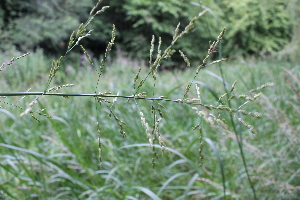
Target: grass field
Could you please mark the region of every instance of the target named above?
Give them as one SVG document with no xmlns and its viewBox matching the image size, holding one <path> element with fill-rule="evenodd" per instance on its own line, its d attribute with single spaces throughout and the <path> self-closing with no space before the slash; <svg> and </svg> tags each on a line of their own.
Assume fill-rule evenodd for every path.
<svg viewBox="0 0 300 200">
<path fill-rule="evenodd" d="M 159 102 L 166 108 L 161 108 L 164 117 L 159 125 L 159 132 L 166 145 L 166 150 L 162 156 L 159 144 L 154 145 L 159 158 L 154 156 L 141 121 L 140 110 L 144 113 L 147 123 L 153 124 L 153 115 L 151 109 L 155 102 L 143 100 L 130 101 L 120 98 L 112 105 L 108 104 L 97 105 L 93 97 L 64 97 L 42 96 L 34 110 L 45 108 L 45 112 L 53 118 L 49 118 L 35 114 L 40 123 L 29 114 L 19 117 L 23 111 L 14 105 L 26 108 L 35 96 L 26 96 L 25 98 L 17 97 L 0 98 L 0 160 L 0 199 L 148 199 L 196 199 L 253 199 L 253 194 L 247 178 L 234 132 L 230 124 L 227 130 L 200 117 L 187 105 L 169 102 Z M 246 128 L 238 123 L 237 130 L 243 137 L 243 148 L 249 171 L 258 199 L 300 199 L 300 193 L 300 91 L 300 65 L 276 60 L 242 61 L 226 61 L 221 64 L 227 82 L 230 86 L 236 81 L 235 94 L 249 94 L 248 91 L 268 82 L 276 83 L 274 87 L 266 88 L 256 101 L 245 106 L 245 110 L 262 113 L 262 118 L 244 116 L 243 120 L 257 129 L 256 137 Z M 51 62 L 39 51 L 17 61 L 0 72 L 1 92 L 12 92 L 43 91 L 46 85 Z M 140 66 L 142 67 L 141 76 L 145 76 L 147 68 L 141 63 L 120 57 L 106 65 L 105 72 L 100 80 L 97 92 L 111 92 L 115 94 L 130 95 L 134 92 L 133 79 Z M 54 85 L 75 84 L 74 87 L 63 88 L 58 92 L 73 93 L 94 93 L 97 79 L 97 74 L 84 58 L 71 62 L 67 62 L 57 73 L 53 81 Z M 154 87 L 153 81 L 146 82 L 141 91 L 147 92 L 148 96 L 166 96 L 172 99 L 182 98 L 187 84 L 192 81 L 196 68 L 191 68 L 184 71 L 159 71 Z M 200 88 L 202 102 L 209 105 L 217 105 L 217 100 L 214 95 L 220 96 L 225 93 L 218 64 L 201 70 L 195 81 Z M 99 168 L 98 151 L 97 115 L 101 130 L 102 154 L 103 167 Z M 119 125 L 113 117 L 109 117 L 110 108 L 117 117 L 126 122 L 124 127 L 127 137 L 123 138 L 119 131 Z M 191 129 L 201 122 L 204 143 L 202 152 L 203 158 L 199 158 L 198 150 L 201 146 L 199 139 L 199 130 Z M 187 97 L 196 99 L 197 95 L 194 83 Z M 1 61 L 8 61 L 12 55 L 1 55 Z M 224 121 L 229 121 L 229 115 L 224 114 Z M 224 184 L 226 188 L 226 198 L 224 198 Z M 240 104 L 238 99 L 231 104 Z M 216 115 L 223 115 L 221 111 L 217 111 Z M 155 168 L 151 167 L 155 159 Z"/>
</svg>

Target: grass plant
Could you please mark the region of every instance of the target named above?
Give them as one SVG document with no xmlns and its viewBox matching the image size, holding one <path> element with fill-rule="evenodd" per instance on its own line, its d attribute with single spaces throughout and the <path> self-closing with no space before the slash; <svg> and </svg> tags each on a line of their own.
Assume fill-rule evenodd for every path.
<svg viewBox="0 0 300 200">
<path fill-rule="evenodd" d="M 66 56 L 85 37 L 91 33 L 85 29 L 98 12 L 91 11 L 91 18 L 72 34 L 66 55 L 52 62 L 52 68 L 47 68 L 49 61 L 39 52 L 18 59 L 10 65 L 2 65 L 1 82 L 5 91 L 28 91 L 30 87 L 42 93 L 36 97 L 22 93 L 24 97 L 4 95 L 1 99 L 1 119 L 0 154 L 1 158 L 0 175 L 0 198 L 5 199 L 247 199 L 297 199 L 299 195 L 299 161 L 297 155 L 300 139 L 298 135 L 299 129 L 299 80 L 299 66 L 275 61 L 250 61 L 223 63 L 221 72 L 218 65 L 209 66 L 209 57 L 214 52 L 224 33 L 210 46 L 206 57 L 197 68 L 192 66 L 184 71 L 159 71 L 160 61 L 172 55 L 172 44 L 164 51 L 159 48 L 162 40 L 158 39 L 158 48 L 153 39 L 151 43 L 149 69 L 145 64 L 129 60 L 120 56 L 113 62 L 108 63 L 108 54 L 114 41 L 114 30 L 104 59 L 92 60 L 82 46 L 88 67 L 66 62 Z M 181 33 L 177 27 L 173 40 L 174 43 L 192 28 L 192 22 Z M 274 82 L 276 87 L 267 90 L 267 95 L 258 92 L 269 82 Z M 93 94 L 93 97 L 72 97 L 67 94 L 84 94 Z M 63 96 L 45 96 L 57 90 L 64 94 Z M 111 94 L 116 94 L 117 101 L 111 99 Z M 188 60 L 182 51 L 183 58 L 189 66 Z M 265 116 L 257 120 L 259 113 Z M 252 192 L 249 186 L 249 178 L 252 186 Z M 23 114 L 20 119 L 20 109 Z M 248 166 L 244 167 L 247 159 Z"/>
<path fill-rule="evenodd" d="M 156 167 L 152 169 L 152 156 L 149 152 L 149 144 L 145 136 L 135 104 L 130 104 L 120 99 L 115 103 L 114 112 L 126 115 L 126 131 L 129 137 L 123 138 L 117 133 L 118 126 L 113 119 L 106 117 L 109 110 L 100 107 L 98 111 L 101 119 L 103 154 L 103 168 L 99 169 L 95 126 L 96 122 L 94 100 L 88 97 L 48 97 L 43 99 L 40 106 L 45 107 L 53 119 L 41 118 L 39 123 L 28 115 L 19 118 L 20 112 L 18 108 L 2 104 L 1 115 L 2 132 L 1 137 L 1 188 L 3 195 L 8 199 L 29 199 L 35 197 L 39 199 L 95 199 L 99 198 L 114 199 L 154 199 L 151 192 L 162 199 L 176 199 L 182 195 L 182 199 L 202 199 L 223 198 L 222 179 L 218 162 L 214 152 L 208 143 L 204 141 L 202 167 L 199 166 L 199 133 L 190 128 L 197 123 L 199 119 L 186 105 L 162 103 L 167 109 L 161 128 L 168 151 L 156 161 Z M 265 114 L 259 121 L 247 119 L 258 131 L 256 140 L 248 131 L 243 131 L 245 155 L 260 199 L 297 199 L 299 195 L 299 162 L 296 149 L 299 144 L 299 127 L 297 101 L 297 94 L 286 81 L 287 76 L 295 86 L 296 81 L 283 68 L 293 72 L 294 77 L 299 77 L 299 70 L 295 64 L 283 63 L 271 60 L 265 61 L 232 62 L 223 64 L 228 83 L 239 77 L 235 90 L 238 92 L 263 83 L 256 75 L 275 81 L 276 87 L 269 89 L 266 96 L 262 96 L 256 104 L 248 105 L 253 109 Z M 248 188 L 233 131 L 221 132 L 218 126 L 203 124 L 204 138 L 209 138 L 214 144 L 223 162 L 227 190 L 226 195 L 228 199 L 252 199 L 251 195 L 246 188 Z M 128 85 L 133 84 L 128 78 L 135 75 L 135 70 L 142 66 L 141 74 L 146 73 L 147 68 L 140 63 L 120 57 L 113 63 L 100 81 L 104 91 L 125 94 L 128 90 Z M 158 74 L 156 85 L 160 94 L 168 94 L 174 98 L 184 92 L 186 83 L 195 70 L 189 69 L 184 71 L 164 72 Z M 68 82 L 80 83 L 71 88 L 63 89 L 71 93 L 82 91 L 93 91 L 92 83 L 97 76 L 91 69 L 79 70 L 75 79 L 68 80 L 68 76 L 65 77 Z M 203 78 L 198 78 L 217 93 L 221 93 L 222 82 L 207 72 L 211 72 L 218 75 L 219 71 L 216 66 L 202 71 Z M 199 86 L 203 102 L 215 101 L 214 97 L 206 87 Z M 22 87 L 43 88 L 37 83 L 19 84 L 15 91 L 22 91 Z M 139 101 L 140 106 L 146 116 L 152 113 L 146 110 L 151 102 Z M 243 81 L 251 85 L 242 85 Z M 159 145 L 153 145 L 159 151 Z M 32 53 L 31 57 L 40 56 Z M 37 66 L 32 62 L 30 66 Z M 244 78 L 238 74 L 244 74 Z"/>
</svg>

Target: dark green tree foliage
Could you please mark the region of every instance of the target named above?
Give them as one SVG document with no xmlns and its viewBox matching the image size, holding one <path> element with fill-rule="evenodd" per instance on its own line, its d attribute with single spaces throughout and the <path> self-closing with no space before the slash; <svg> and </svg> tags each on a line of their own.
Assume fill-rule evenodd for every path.
<svg viewBox="0 0 300 200">
<path fill-rule="evenodd" d="M 144 59 L 148 59 L 149 55 L 149 48 L 152 36 L 155 35 L 157 44 L 158 37 L 162 37 L 162 48 L 167 47 L 170 43 L 178 22 L 181 22 L 181 30 L 186 26 L 193 17 L 203 10 L 190 4 L 190 0 L 169 0 L 165 1 L 139 0 L 115 0 L 107 1 L 103 0 L 103 5 L 110 5 L 109 11 L 104 15 L 97 17 L 91 27 L 95 30 L 90 38 L 83 42 L 85 46 L 97 55 L 105 51 L 106 45 L 111 36 L 111 25 L 115 23 L 117 30 L 117 46 L 131 55 Z M 28 0 L 24 1 L 18 0 L 14 0 L 15 4 L 13 5 L 10 0 L 6 0 L 2 2 L 5 13 L 7 24 L 2 27 L 3 32 L 9 33 L 7 39 L 23 51 L 40 47 L 51 52 L 56 52 L 63 49 L 66 45 L 70 32 L 78 26 L 80 21 L 84 21 L 88 16 L 88 10 L 91 5 L 93 0 L 84 1 L 68 0 Z M 207 29 L 207 26 L 200 26 L 201 23 L 206 21 L 202 18 L 198 24 L 194 32 L 183 41 L 178 42 L 176 49 L 180 49 L 192 59 L 199 60 L 203 59 L 202 54 L 204 55 L 209 47 L 208 41 L 214 39 Z M 166 62 L 164 66 L 174 66 L 174 63 L 184 62 L 177 50 L 175 60 Z M 15 17 L 10 16 L 15 12 L 20 13 Z M 15 8 L 22 4 L 23 9 Z"/>
<path fill-rule="evenodd" d="M 102 4 L 111 6 L 106 14 L 98 16 L 91 27 L 93 29 L 92 36 L 86 40 L 82 41 L 83 45 L 97 56 L 105 51 L 106 46 L 111 36 L 111 26 L 115 23 L 117 30 L 116 46 L 131 55 L 144 59 L 148 59 L 150 42 L 153 34 L 158 44 L 158 36 L 162 37 L 162 50 L 170 44 L 178 22 L 182 23 L 180 29 L 184 28 L 194 16 L 203 10 L 203 5 L 212 10 L 200 18 L 197 22 L 193 31 L 183 40 L 179 40 L 175 47 L 177 51 L 172 59 L 163 64 L 170 67 L 183 66 L 183 60 L 178 52 L 179 48 L 193 61 L 201 61 L 209 48 L 209 41 L 213 41 L 223 27 L 227 28 L 222 48 L 223 57 L 238 55 L 265 55 L 274 54 L 284 48 L 291 38 L 293 27 L 286 8 L 286 0 L 275 0 L 271 2 L 267 0 L 210 0 L 194 1 L 202 6 L 194 6 L 190 0 L 103 0 Z M 40 47 L 51 53 L 64 51 L 67 45 L 69 34 L 76 29 L 81 22 L 87 20 L 90 8 L 98 0 L 87 0 L 83 1 L 73 0 L 1 0 L 0 5 L 0 48 L 5 51 L 8 45 L 13 45 L 24 51 Z"/>
<path fill-rule="evenodd" d="M 105 28 L 105 26 L 111 26 L 112 23 L 116 25 L 117 31 L 117 43 L 119 47 L 129 53 L 129 55 L 133 55 L 143 59 L 149 59 L 149 48 L 152 37 L 153 34 L 157 45 L 160 36 L 162 39 L 162 51 L 166 47 L 170 45 L 175 29 L 180 21 L 182 31 L 191 19 L 200 13 L 203 9 L 194 6 L 190 4 L 190 0 L 169 0 L 165 1 L 151 0 L 120 0 L 104 2 L 111 7 L 107 15 L 100 16 L 96 21 L 94 25 L 95 33 L 92 37 L 94 45 L 98 41 L 99 44 L 99 38 L 108 40 L 110 36 L 109 29 Z M 177 45 L 175 46 L 176 50 L 180 49 L 192 59 L 197 60 L 203 59 L 203 57 L 209 47 L 208 41 L 216 38 L 210 36 L 206 26 L 200 26 L 204 22 L 205 15 L 204 18 L 200 20 L 192 33 L 189 33 L 189 37 L 186 37 L 184 41 L 178 41 Z M 179 63 L 183 63 L 183 60 L 178 51 L 176 51 L 174 60 L 170 60 L 164 63 L 164 66 L 174 66 Z"/>
<path fill-rule="evenodd" d="M 221 18 L 228 31 L 225 37 L 227 54 L 232 53 L 236 53 L 246 55 L 252 54 L 257 55 L 267 55 L 276 53 L 284 47 L 288 43 L 291 38 L 292 28 L 292 24 L 287 11 L 287 2 L 284 0 L 275 0 L 271 1 L 267 0 L 223 0 L 220 5 L 222 7 L 223 17 Z"/>
<path fill-rule="evenodd" d="M 203 0 L 201 5 L 208 7 L 212 11 L 199 19 L 194 29 L 184 41 L 177 41 L 176 50 L 180 49 L 193 61 L 201 60 L 203 55 L 209 47 L 209 41 L 214 40 L 213 35 L 217 35 L 222 27 L 227 27 L 227 32 L 225 35 L 222 52 L 224 57 L 239 55 L 274 55 L 283 48 L 290 41 L 292 33 L 292 24 L 287 9 L 286 0 L 275 0 L 271 3 L 267 0 L 226 0 L 222 1 L 214 0 Z M 95 32 L 92 44 L 99 44 L 99 38 L 108 41 L 110 36 L 109 28 L 112 23 L 116 24 L 118 32 L 117 42 L 120 48 L 135 56 L 148 59 L 149 45 L 153 34 L 158 42 L 158 36 L 162 37 L 162 47 L 167 46 L 171 40 L 178 22 L 180 22 L 182 29 L 189 21 L 189 20 L 204 9 L 199 6 L 192 5 L 190 0 L 168 0 L 164 1 L 152 0 L 112 0 L 107 2 L 111 7 L 107 15 L 100 16 L 96 21 Z M 174 67 L 174 63 L 182 63 L 183 60 L 177 51 L 177 55 L 173 60 L 163 64 Z"/>
<path fill-rule="evenodd" d="M 285 46 L 285 48 L 281 51 L 279 53 L 279 58 L 291 61 L 295 61 L 299 60 L 300 50 L 300 24 L 300 1 L 298 0 L 288 0 L 287 3 L 288 4 L 287 9 L 292 22 L 293 22 L 293 29 L 292 38 L 289 44 Z"/>
<path fill-rule="evenodd" d="M 80 19 L 85 18 L 90 8 L 93 4 L 92 0 L 79 1 L 73 0 L 55 0 L 51 1 L 47 0 L 1 0 L 1 8 L 2 18 L 1 29 L 4 34 L 2 37 L 5 41 L 0 42 L 3 48 L 7 47 L 3 44 L 16 45 L 20 50 L 27 51 L 39 47 L 52 52 L 56 52 L 65 51 L 67 45 L 66 44 L 69 38 L 70 32 L 78 27 Z"/>
</svg>

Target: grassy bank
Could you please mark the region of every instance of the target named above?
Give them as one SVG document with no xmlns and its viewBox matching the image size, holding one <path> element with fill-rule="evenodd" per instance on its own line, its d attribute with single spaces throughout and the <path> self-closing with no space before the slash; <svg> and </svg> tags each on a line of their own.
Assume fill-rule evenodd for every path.
<svg viewBox="0 0 300 200">
<path fill-rule="evenodd" d="M 223 176 L 225 177 L 226 195 L 227 199 L 252 199 L 253 195 L 249 185 L 234 132 L 222 129 L 217 125 L 206 122 L 197 115 L 187 105 L 167 102 L 160 102 L 165 108 L 161 108 L 164 117 L 159 126 L 159 131 L 167 147 L 162 156 L 159 144 L 155 146 L 158 158 L 154 156 L 141 121 L 140 110 L 144 113 L 147 122 L 151 124 L 154 119 L 150 109 L 154 102 L 144 100 L 130 101 L 119 98 L 112 107 L 103 105 L 96 108 L 95 99 L 88 97 L 53 97 L 45 96 L 39 99 L 38 107 L 45 108 L 51 119 L 34 114 L 41 122 L 36 121 L 30 114 L 20 117 L 21 110 L 16 105 L 25 107 L 35 98 L 27 96 L 23 100 L 18 97 L 1 98 L 0 123 L 1 130 L 0 143 L 0 199 L 218 199 L 223 199 Z M 275 86 L 264 90 L 257 103 L 246 105 L 246 109 L 262 113 L 261 119 L 247 117 L 243 119 L 255 127 L 258 133 L 255 138 L 248 129 L 238 127 L 243 137 L 243 147 L 249 171 L 259 199 L 296 199 L 300 197 L 299 156 L 300 103 L 299 92 L 300 66 L 294 63 L 281 62 L 276 60 L 252 61 L 222 62 L 226 82 L 231 86 L 236 79 L 235 94 L 246 94 L 250 90 L 268 82 L 274 82 Z M 0 74 L 1 92 L 7 92 L 35 91 L 43 91 L 46 84 L 51 61 L 43 56 L 41 51 L 20 60 L 4 69 Z M 145 76 L 147 69 L 143 64 L 120 57 L 106 65 L 105 72 L 100 80 L 97 92 L 130 95 L 134 92 L 134 76 L 141 65 L 141 76 Z M 94 93 L 97 74 L 84 57 L 75 61 L 64 64 L 52 82 L 57 85 L 75 84 L 74 87 L 63 88 L 58 92 L 75 93 Z M 141 91 L 146 91 L 149 96 L 166 96 L 172 99 L 182 98 L 188 82 L 192 81 L 196 68 L 191 68 L 184 71 L 163 71 L 158 74 L 155 86 L 152 81 L 146 82 Z M 219 97 L 224 91 L 219 69 L 217 65 L 202 70 L 195 81 L 200 88 L 202 102 L 209 105 L 216 105 L 215 94 Z M 99 169 L 96 115 L 100 118 L 103 168 Z M 204 158 L 199 159 L 199 131 L 191 129 L 201 122 L 204 142 L 202 153 Z M 113 117 L 109 117 L 110 108 L 117 117 L 126 122 L 124 127 L 127 137 L 123 138 L 119 131 L 119 125 Z M 197 95 L 194 85 L 187 97 L 196 99 Z M 155 158 L 155 168 L 151 167 Z M 1 58 L 4 62 L 9 56 Z"/>
</svg>

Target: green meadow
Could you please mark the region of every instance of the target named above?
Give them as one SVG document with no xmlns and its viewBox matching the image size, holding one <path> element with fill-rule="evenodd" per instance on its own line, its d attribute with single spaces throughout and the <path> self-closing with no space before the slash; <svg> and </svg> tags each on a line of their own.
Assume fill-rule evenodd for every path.
<svg viewBox="0 0 300 200">
<path fill-rule="evenodd" d="M 101 0 L 95 1 L 58 0 L 52 1 L 0 1 L 0 65 L 0 110 L 0 200 L 33 200 L 99 200 L 197 200 L 300 199 L 300 68 L 298 55 L 299 49 L 299 2 L 278 0 L 271 4 L 266 1 L 219 1 L 207 0 L 202 3 L 176 0 L 168 1 L 107 1 L 107 6 L 100 8 Z"/>
<path fill-rule="evenodd" d="M 208 108 L 174 102 L 160 101 L 162 119 L 157 127 L 162 146 L 157 141 L 150 147 L 149 140 L 141 119 L 140 111 L 144 114 L 145 122 L 151 125 L 156 122 L 151 107 L 158 105 L 156 101 L 143 99 L 107 98 L 111 103 L 101 102 L 101 106 L 93 97 L 82 97 L 41 96 L 35 108 L 35 112 L 20 116 L 29 103 L 34 100 L 35 96 L 14 96 L 1 99 L 0 120 L 1 133 L 0 138 L 0 199 L 171 199 L 253 199 L 253 191 L 249 183 L 237 139 L 230 123 L 230 115 L 219 110 L 215 111 L 215 117 L 221 114 L 223 120 L 229 124 L 227 128 L 210 120 L 214 115 L 202 117 L 196 113 L 195 109 L 207 112 Z M 299 95 L 300 68 L 299 64 L 272 59 L 268 60 L 242 60 L 226 61 L 201 69 L 197 77 L 193 79 L 197 67 L 191 67 L 184 70 L 158 71 L 156 81 L 149 77 L 141 89 L 149 97 L 164 96 L 169 99 L 182 99 L 188 82 L 194 81 L 187 95 L 189 99 L 200 97 L 203 104 L 216 106 L 221 102 L 218 98 L 224 94 L 224 85 L 230 89 L 232 84 L 237 81 L 232 93 L 237 96 L 242 94 L 249 95 L 249 91 L 267 83 L 273 82 L 274 86 L 262 89 L 259 97 L 254 101 L 244 106 L 245 111 L 262 113 L 259 118 L 246 115 L 241 117 L 246 124 L 255 128 L 255 134 L 241 123 L 235 122 L 237 131 L 242 140 L 241 144 L 249 175 L 258 199 L 299 199 L 300 176 L 299 146 L 300 142 L 299 129 L 300 100 Z M 44 56 L 42 51 L 37 51 L 4 67 L 0 74 L 1 92 L 43 92 L 47 83 L 52 60 Z M 134 93 L 134 78 L 140 67 L 140 77 L 145 77 L 149 70 L 145 63 L 119 56 L 106 63 L 98 85 L 98 91 L 127 96 Z M 91 67 L 86 57 L 64 62 L 53 80 L 53 85 L 75 84 L 74 86 L 62 88 L 57 92 L 80 94 L 94 94 L 98 75 L 95 68 Z M 99 159 L 97 121 L 101 131 L 101 168 Z M 122 137 L 119 124 L 115 117 L 125 122 L 123 129 L 126 133 L 126 137 Z M 8 61 L 13 56 L 8 53 L 1 55 L 1 61 Z M 242 104 L 241 100 L 233 98 L 232 107 Z M 40 109 L 46 109 L 41 112 L 52 117 L 39 116 Z M 197 124 L 201 124 L 201 129 L 192 130 Z M 94 59 L 95 66 L 99 65 L 100 60 Z M 220 67 L 223 71 L 224 80 L 220 72 Z M 199 87 L 198 94 L 195 85 Z"/>
</svg>

